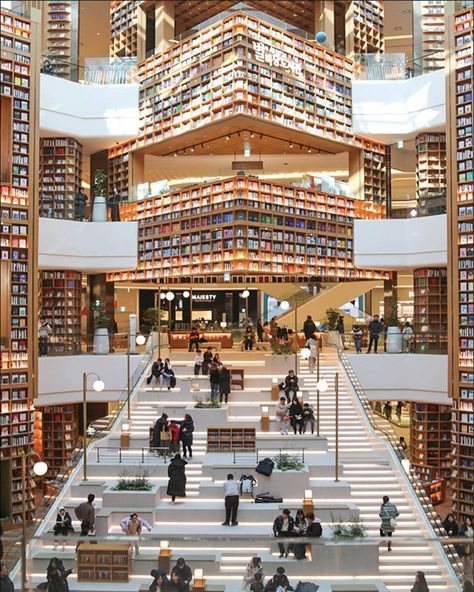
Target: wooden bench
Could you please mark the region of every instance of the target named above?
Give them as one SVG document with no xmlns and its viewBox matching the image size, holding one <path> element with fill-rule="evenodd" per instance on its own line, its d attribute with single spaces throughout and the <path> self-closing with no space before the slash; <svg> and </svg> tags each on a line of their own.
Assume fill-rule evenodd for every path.
<svg viewBox="0 0 474 592">
<path fill-rule="evenodd" d="M 200 345 L 200 349 L 203 350 L 207 349 L 209 347 L 217 351 L 221 351 L 222 347 L 222 346 L 221 342 L 201 342 Z"/>
</svg>

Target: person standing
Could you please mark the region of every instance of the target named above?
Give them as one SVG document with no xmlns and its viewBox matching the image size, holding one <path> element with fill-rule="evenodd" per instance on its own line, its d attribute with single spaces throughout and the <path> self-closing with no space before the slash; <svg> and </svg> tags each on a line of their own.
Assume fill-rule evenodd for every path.
<svg viewBox="0 0 474 592">
<path fill-rule="evenodd" d="M 200 374 L 203 363 L 203 356 L 200 351 L 198 351 L 194 359 L 194 375 L 196 378 Z"/>
<path fill-rule="evenodd" d="M 273 527 L 273 532 L 276 537 L 288 537 L 293 535 L 294 531 L 294 521 L 293 517 L 291 517 L 289 509 L 283 509 L 280 515 L 274 520 Z M 289 545 L 286 546 L 282 543 L 278 543 L 280 553 L 279 557 L 288 557 Z"/>
<path fill-rule="evenodd" d="M 380 532 L 380 536 L 384 537 L 386 536 L 388 537 L 387 548 L 388 551 L 391 551 L 391 538 L 394 531 L 395 533 L 396 523 L 396 519 L 399 515 L 398 509 L 395 504 L 391 503 L 388 496 L 384 496 L 382 504 L 379 512 L 379 516 L 381 519 Z"/>
<path fill-rule="evenodd" d="M 398 401 L 396 407 L 396 415 L 399 423 L 401 423 L 402 413 L 404 404 L 403 401 Z"/>
<path fill-rule="evenodd" d="M 264 336 L 264 330 L 261 318 L 258 318 L 257 323 L 256 330 L 257 328 L 257 336 L 258 342 L 263 342 L 265 341 Z"/>
<path fill-rule="evenodd" d="M 270 333 L 272 340 L 276 340 L 278 337 L 279 327 L 275 316 L 270 321 Z"/>
<path fill-rule="evenodd" d="M 159 453 L 158 448 L 169 447 L 169 441 L 170 439 L 168 421 L 168 416 L 166 413 L 162 413 L 162 415 L 156 422 L 153 429 L 152 444 L 152 448 L 155 449 L 155 454 L 158 455 Z"/>
<path fill-rule="evenodd" d="M 388 421 L 391 421 L 392 417 L 392 406 L 390 402 L 389 401 L 385 401 L 387 402 L 384 404 L 383 412 L 385 416 Z"/>
<path fill-rule="evenodd" d="M 120 204 L 121 200 L 119 192 L 117 188 L 115 188 L 110 196 L 108 202 L 108 206 L 111 212 L 111 221 L 116 222 L 120 222 Z"/>
<path fill-rule="evenodd" d="M 379 320 L 378 314 L 373 316 L 375 317 L 370 322 L 368 326 L 369 338 L 369 343 L 367 353 L 371 353 L 372 345 L 374 346 L 374 353 L 377 353 L 378 344 L 379 338 L 384 329 L 383 324 Z"/>
<path fill-rule="evenodd" d="M 213 359 L 212 348 L 208 347 L 206 351 L 205 351 L 203 355 L 202 374 L 207 376 L 209 372 L 209 368 L 211 364 Z"/>
<path fill-rule="evenodd" d="M 281 435 L 288 435 L 288 428 L 289 422 L 288 407 L 287 402 L 285 397 L 280 397 L 279 403 L 276 406 L 275 411 L 275 415 L 277 427 L 280 431 Z"/>
<path fill-rule="evenodd" d="M 8 571 L 6 565 L 2 563 L 0 567 L 0 592 L 15 592 L 14 585 L 12 581 L 9 577 Z"/>
<path fill-rule="evenodd" d="M 84 190 L 81 186 L 75 196 L 75 221 L 83 221 L 85 213 L 85 209 L 87 202 L 87 196 L 84 191 Z"/>
<path fill-rule="evenodd" d="M 211 393 L 210 398 L 211 396 L 211 402 L 217 402 L 219 396 L 220 374 L 219 370 L 216 364 L 212 363 L 210 367 L 209 373 L 209 377 Z"/>
<path fill-rule="evenodd" d="M 95 534 L 95 511 L 94 504 L 95 496 L 93 493 L 89 493 L 87 499 L 87 501 L 83 502 L 75 508 L 75 512 L 76 516 L 81 522 L 81 532 L 80 536 L 86 536 L 90 533 L 91 534 Z"/>
<path fill-rule="evenodd" d="M 171 421 L 169 424 L 170 442 L 170 450 L 171 454 L 179 452 L 180 438 L 179 439 L 180 433 L 180 426 L 175 422 Z"/>
<path fill-rule="evenodd" d="M 227 404 L 231 388 L 231 375 L 230 371 L 227 367 L 223 366 L 220 371 L 219 376 L 219 388 L 220 402 Z"/>
<path fill-rule="evenodd" d="M 417 571 L 416 573 L 414 586 L 412 587 L 410 592 L 429 592 L 429 590 L 424 572 L 420 571 Z"/>
<path fill-rule="evenodd" d="M 167 488 L 167 495 L 171 496 L 171 502 L 175 504 L 176 497 L 186 497 L 186 481 L 185 466 L 187 465 L 187 461 L 182 459 L 180 454 L 176 454 L 168 466 L 168 474 L 169 480 Z"/>
<path fill-rule="evenodd" d="M 352 330 L 352 332 L 356 353 L 362 353 L 362 339 L 363 333 L 360 327 L 361 326 L 355 325 Z"/>
<path fill-rule="evenodd" d="M 408 445 L 407 444 L 404 436 L 400 436 L 399 439 L 399 444 L 402 449 L 404 453 L 406 453 L 408 449 Z"/>
<path fill-rule="evenodd" d="M 290 423 L 294 430 L 294 435 L 298 434 L 297 433 L 297 429 L 300 435 L 302 434 L 304 422 L 304 412 L 303 407 L 300 401 L 295 397 L 290 405 L 288 414 L 290 418 Z"/>
<path fill-rule="evenodd" d="M 344 336 L 345 332 L 344 321 L 344 317 L 340 314 L 337 324 L 336 329 L 338 332 L 340 336 L 341 342 L 342 347 L 345 349 L 345 343 Z"/>
<path fill-rule="evenodd" d="M 140 535 L 144 527 L 151 533 L 152 528 L 150 524 L 136 513 L 132 513 L 130 516 L 123 518 L 120 523 L 121 528 L 123 532 L 129 536 L 140 536 Z M 138 542 L 134 542 L 135 555 L 139 553 L 139 547 Z"/>
<path fill-rule="evenodd" d="M 313 374 L 316 366 L 318 352 L 319 344 L 318 339 L 314 333 L 313 335 L 308 338 L 306 342 L 306 347 L 309 349 L 310 353 L 308 360 L 308 367 L 310 374 Z"/>
<path fill-rule="evenodd" d="M 252 350 L 253 350 L 253 346 L 255 339 L 255 334 L 253 329 L 249 324 L 246 328 L 245 332 L 244 341 L 244 347 L 245 351 Z"/>
<path fill-rule="evenodd" d="M 229 473 L 227 476 L 227 480 L 224 484 L 225 520 L 221 525 L 226 526 L 230 525 L 234 526 L 238 525 L 237 518 L 239 503 L 239 483 L 235 480 L 233 474 Z"/>
<path fill-rule="evenodd" d="M 69 587 L 67 582 L 67 578 L 73 570 L 66 570 L 63 563 L 60 559 L 54 557 L 51 559 L 47 569 L 48 592 L 69 592 Z"/>
<path fill-rule="evenodd" d="M 409 322 L 406 322 L 404 327 L 402 331 L 403 346 L 403 350 L 407 353 L 411 352 L 412 348 L 412 343 L 414 334 L 413 329 L 410 324 Z"/>
<path fill-rule="evenodd" d="M 316 326 L 310 315 L 308 315 L 303 325 L 303 330 L 305 337 L 306 341 L 313 337 L 317 330 Z"/>
<path fill-rule="evenodd" d="M 48 355 L 49 343 L 50 337 L 52 333 L 52 327 L 46 319 L 40 319 L 38 322 L 38 329 L 39 351 L 39 355 L 44 356 Z"/>
<path fill-rule="evenodd" d="M 182 444 L 183 452 L 183 458 L 186 459 L 188 454 L 190 459 L 192 459 L 192 448 L 193 440 L 194 424 L 191 415 L 185 414 L 183 422 L 181 424 L 179 437 Z"/>
</svg>

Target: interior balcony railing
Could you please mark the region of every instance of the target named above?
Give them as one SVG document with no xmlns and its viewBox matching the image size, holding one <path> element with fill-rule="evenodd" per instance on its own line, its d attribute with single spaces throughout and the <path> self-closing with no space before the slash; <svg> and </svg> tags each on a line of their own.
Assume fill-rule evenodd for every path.
<svg viewBox="0 0 474 592">
<path fill-rule="evenodd" d="M 84 65 L 71 62 L 61 57 L 50 54 L 46 54 L 42 56 L 41 72 L 48 75 L 67 79 L 75 82 L 79 82 L 86 85 L 115 85 L 138 84 L 137 69 L 137 58 L 86 58 Z"/>
</svg>

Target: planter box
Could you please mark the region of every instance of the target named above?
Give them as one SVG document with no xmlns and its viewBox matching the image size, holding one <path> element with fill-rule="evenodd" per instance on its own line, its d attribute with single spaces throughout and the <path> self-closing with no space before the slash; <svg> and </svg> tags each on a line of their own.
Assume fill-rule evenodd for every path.
<svg viewBox="0 0 474 592">
<path fill-rule="evenodd" d="M 386 353 L 401 353 L 403 348 L 403 338 L 399 328 L 397 327 L 387 327 L 386 344 Z"/>
<path fill-rule="evenodd" d="M 148 510 L 155 507 L 160 499 L 160 484 L 154 483 L 150 491 L 113 491 L 111 487 L 107 487 L 102 493 L 103 502 L 102 503 L 102 507 L 105 511 L 109 508 L 123 508 L 130 512 L 131 508 L 135 511 Z"/>
<path fill-rule="evenodd" d="M 110 350 L 109 343 L 109 334 L 107 328 L 100 328 L 95 330 L 93 342 L 93 353 L 103 355 L 108 354 Z"/>
<path fill-rule="evenodd" d="M 95 196 L 94 198 L 92 212 L 92 222 L 107 222 L 107 211 L 106 196 Z"/>
</svg>

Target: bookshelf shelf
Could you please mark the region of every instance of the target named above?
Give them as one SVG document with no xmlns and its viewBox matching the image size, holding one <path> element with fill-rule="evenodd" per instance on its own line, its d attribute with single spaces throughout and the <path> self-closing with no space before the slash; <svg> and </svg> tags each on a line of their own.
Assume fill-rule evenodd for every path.
<svg viewBox="0 0 474 592">
<path fill-rule="evenodd" d="M 79 437 L 78 424 L 78 405 L 68 405 L 46 406 L 41 408 L 42 447 L 43 453 L 43 458 L 48 465 L 48 478 L 54 479 L 60 471 L 65 465 L 76 445 Z"/>
<path fill-rule="evenodd" d="M 419 344 L 421 351 L 445 351 L 447 347 L 448 315 L 447 294 L 448 290 L 447 281 L 447 270 L 443 268 L 424 268 L 414 270 L 413 276 L 414 286 L 414 329 L 417 340 L 422 340 Z"/>
<path fill-rule="evenodd" d="M 83 543 L 78 547 L 77 554 L 77 579 L 81 582 L 115 582 L 120 583 L 129 582 L 132 570 L 131 564 L 132 560 L 131 551 L 131 546 L 122 544 L 113 545 L 105 544 L 93 544 Z"/>
<path fill-rule="evenodd" d="M 443 133 L 427 133 L 416 136 L 416 153 L 417 157 L 416 170 L 416 189 L 418 208 L 421 215 L 435 215 L 445 213 L 446 209 L 446 135 Z"/>
<path fill-rule="evenodd" d="M 137 16 L 139 0 L 116 0 L 110 2 L 111 37 L 110 54 L 111 57 L 137 57 L 137 39 L 138 35 L 137 24 Z"/>
<path fill-rule="evenodd" d="M 73 138 L 40 138 L 40 216 L 75 220 L 75 196 L 82 184 L 82 145 Z"/>
<path fill-rule="evenodd" d="M 207 452 L 223 452 L 242 451 L 253 452 L 256 448 L 256 429 L 252 428 L 234 427 L 230 428 L 226 427 L 209 427 L 207 433 Z"/>
<path fill-rule="evenodd" d="M 54 0 L 42 2 L 43 18 L 43 54 L 54 68 L 54 75 L 64 78 L 70 79 L 76 72 L 78 61 L 78 0 L 63 1 Z"/>
<path fill-rule="evenodd" d="M 379 53 L 383 53 L 384 49 L 384 5 L 383 1 L 377 0 L 352 0 L 348 5 L 346 13 L 346 55 Z"/>
<path fill-rule="evenodd" d="M 451 425 L 451 407 L 421 403 L 411 403 L 410 435 L 411 449 L 411 462 L 419 477 L 424 481 L 450 477 Z"/>
<path fill-rule="evenodd" d="M 425 0 L 420 3 L 419 9 L 421 12 L 421 43 L 422 69 L 424 73 L 444 68 L 445 18 L 445 0 Z"/>
</svg>

